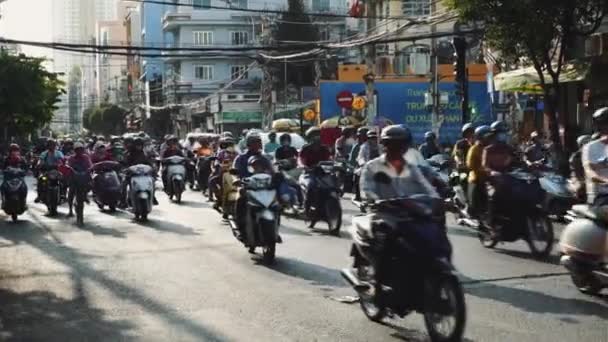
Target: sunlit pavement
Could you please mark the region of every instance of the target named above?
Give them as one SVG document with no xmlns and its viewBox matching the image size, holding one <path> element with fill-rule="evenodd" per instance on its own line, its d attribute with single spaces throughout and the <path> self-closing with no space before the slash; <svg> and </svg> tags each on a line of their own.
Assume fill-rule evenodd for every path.
<svg viewBox="0 0 608 342">
<path fill-rule="evenodd" d="M 188 191 L 181 205 L 169 203 L 163 193 L 158 195 L 161 205 L 155 208 L 147 224 L 136 223 L 129 212 L 105 213 L 92 204 L 85 208 L 85 227 L 79 228 L 65 215 L 67 208 L 63 205 L 58 218 L 45 217 L 45 208 L 30 201 L 30 211 L 14 225 L 0 213 L 0 339 L 55 341 L 106 340 L 187 341 L 356 341 L 427 340 L 421 316 L 415 313 L 404 319 L 387 320 L 385 326 L 368 321 L 352 298 L 354 294 L 340 277 L 338 270 L 349 263 L 349 222 L 356 209 L 345 200 L 345 225 L 341 237 L 328 236 L 322 223 L 312 232 L 301 220 L 283 219 L 281 230 L 284 243 L 278 246 L 276 265 L 269 267 L 263 265 L 234 239 L 228 227 L 200 194 Z M 470 230 L 452 225 L 449 230 L 456 264 L 466 288 L 468 316 L 466 338 L 477 341 L 608 341 L 608 299 L 579 295 L 555 255 L 546 262 L 533 260 L 524 243 L 499 245 L 495 250 L 484 249 Z"/>
</svg>

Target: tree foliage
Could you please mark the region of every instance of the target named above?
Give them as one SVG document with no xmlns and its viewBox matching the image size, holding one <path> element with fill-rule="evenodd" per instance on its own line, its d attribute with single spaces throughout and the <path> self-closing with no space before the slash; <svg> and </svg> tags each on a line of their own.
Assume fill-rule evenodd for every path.
<svg viewBox="0 0 608 342">
<path fill-rule="evenodd" d="M 92 133 L 107 135 L 120 135 L 126 132 L 125 118 L 128 112 L 123 108 L 113 104 L 104 103 L 100 106 L 96 107 L 90 107 L 85 110 L 83 114 L 83 126 Z"/>
<path fill-rule="evenodd" d="M 65 92 L 63 88 L 64 84 L 55 74 L 48 71 L 43 65 L 44 59 L 27 57 L 23 55 L 13 55 L 0 50 L 0 127 L 7 127 L 13 132 L 25 135 L 33 132 L 37 129 L 42 128 L 52 120 L 54 111 L 56 110 L 60 95 Z"/>
<path fill-rule="evenodd" d="M 573 47 L 576 39 L 593 33 L 599 26 L 608 10 L 608 0 L 444 0 L 448 7 L 457 10 L 461 19 L 466 22 L 483 22 L 485 29 L 485 41 L 492 48 L 499 51 L 501 58 L 515 65 L 532 65 L 538 73 L 545 96 L 546 112 L 548 116 L 551 140 L 561 149 L 556 112 L 559 98 L 559 78 L 565 64 L 567 51 Z"/>
</svg>

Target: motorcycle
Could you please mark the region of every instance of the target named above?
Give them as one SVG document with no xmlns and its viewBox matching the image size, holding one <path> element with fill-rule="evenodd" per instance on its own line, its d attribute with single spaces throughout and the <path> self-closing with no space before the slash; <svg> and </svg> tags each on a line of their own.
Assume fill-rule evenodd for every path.
<svg viewBox="0 0 608 342">
<path fill-rule="evenodd" d="M 305 202 L 309 202 L 309 208 L 305 208 L 307 217 L 311 222 L 310 227 L 313 228 L 316 223 L 321 220 L 328 223 L 330 235 L 339 236 L 342 220 L 342 210 L 340 200 L 340 192 L 335 171 L 336 169 L 334 162 L 321 162 L 315 167 L 311 169 L 308 175 L 303 175 L 303 177 L 313 177 L 314 186 L 310 189 L 306 189 L 305 183 L 301 176 L 300 186 L 304 194 Z"/>
<path fill-rule="evenodd" d="M 560 263 L 569 271 L 573 284 L 583 293 L 593 295 L 597 294 L 604 288 L 608 287 L 608 235 L 608 223 L 597 214 L 592 207 L 585 205 L 574 205 L 572 209 L 568 214 L 575 218 L 571 223 L 567 225 L 560 238 L 560 249 L 563 254 L 561 258 Z"/>
<path fill-rule="evenodd" d="M 23 169 L 10 167 L 4 170 L 4 179 L 1 187 L 2 203 L 2 208 L 5 212 L 5 213 L 11 217 L 13 222 L 17 222 L 18 216 L 24 213 L 27 209 L 26 200 L 28 190 L 24 179 L 26 174 Z"/>
<path fill-rule="evenodd" d="M 154 192 L 155 188 L 154 183 L 154 170 L 151 166 L 143 164 L 138 164 L 128 168 L 127 172 L 130 177 L 129 192 L 129 197 L 134 215 L 135 215 L 136 220 L 147 221 L 148 214 L 151 212 L 153 205 Z"/>
<path fill-rule="evenodd" d="M 185 165 L 186 159 L 179 156 L 171 156 L 173 157 L 166 158 L 162 160 L 162 165 L 166 168 L 165 175 L 165 192 L 171 200 L 172 200 L 175 195 L 175 203 L 181 203 L 182 194 L 185 189 L 185 182 L 187 170 Z"/>
<path fill-rule="evenodd" d="M 76 212 L 77 225 L 84 225 L 84 204 L 86 201 L 88 192 L 90 191 L 91 177 L 89 170 L 83 172 L 77 171 L 71 167 L 65 166 L 69 171 L 69 176 L 68 203 L 69 211 L 68 216 L 73 216 L 73 206 Z M 74 207 L 73 205 L 74 198 L 76 202 Z"/>
<path fill-rule="evenodd" d="M 570 191 L 567 179 L 553 171 L 544 171 L 539 179 L 540 184 L 545 193 L 545 197 L 543 205 L 548 214 L 554 215 L 559 219 L 563 219 L 566 214 L 571 207 L 578 202 L 576 196 Z"/>
<path fill-rule="evenodd" d="M 119 163 L 111 161 L 104 161 L 94 165 L 92 170 L 94 174 L 93 181 L 93 194 L 95 203 L 96 203 L 101 211 L 107 205 L 110 211 L 112 212 L 116 211 L 116 208 L 121 199 L 122 194 L 121 183 L 117 171 L 120 167 Z"/>
<path fill-rule="evenodd" d="M 450 183 L 449 182 L 451 170 L 451 165 L 452 161 L 450 156 L 445 154 L 437 154 L 426 160 L 428 163 L 439 176 L 440 179 L 446 184 Z"/>
<path fill-rule="evenodd" d="M 338 183 L 338 187 L 340 190 L 340 194 L 341 196 L 346 193 L 352 193 L 354 190 L 354 167 L 345 161 L 338 161 L 335 163 L 336 169 L 336 176 Z"/>
<path fill-rule="evenodd" d="M 197 181 L 199 190 L 201 190 L 204 194 L 208 191 L 209 178 L 211 174 L 211 166 L 216 157 L 212 156 L 200 156 L 197 158 L 196 169 Z"/>
<path fill-rule="evenodd" d="M 552 224 L 542 205 L 544 193 L 540 185 L 539 180 L 533 173 L 523 169 L 516 169 L 502 176 L 500 182 L 508 182 L 501 187 L 504 193 L 498 195 L 496 207 L 497 211 L 491 221 L 483 218 L 478 227 L 478 237 L 483 246 L 487 248 L 493 248 L 500 242 L 512 242 L 522 239 L 527 242 L 532 253 L 535 257 L 544 258 L 552 251 L 554 235 Z M 498 194 L 494 186 L 489 186 L 488 195 L 491 196 Z"/>
<path fill-rule="evenodd" d="M 39 179 L 40 185 L 40 197 L 41 201 L 45 204 L 50 215 L 53 216 L 57 215 L 57 208 L 61 200 L 61 194 L 62 192 L 61 187 L 61 183 L 62 175 L 55 166 L 50 168 L 46 168 L 42 170 L 42 174 Z"/>
<path fill-rule="evenodd" d="M 462 341 L 466 322 L 466 307 L 464 293 L 455 269 L 451 262 L 451 247 L 441 223 L 443 214 L 434 215 L 430 197 L 417 195 L 412 197 L 388 199 L 375 202 L 369 207 L 374 213 L 353 218 L 353 241 L 350 254 L 353 259 L 353 267 L 343 269 L 340 273 L 359 295 L 361 310 L 371 321 L 380 322 L 385 316 L 395 314 L 403 318 L 413 311 L 422 313 L 431 341 Z"/>
<path fill-rule="evenodd" d="M 298 196 L 298 201 L 295 206 L 287 206 L 283 208 L 283 211 L 286 215 L 297 216 L 301 215 L 302 213 L 301 209 L 297 209 L 302 205 L 301 200 L 301 190 L 299 185 L 298 180 L 302 172 L 302 168 L 297 168 L 294 160 L 283 159 L 275 162 L 277 172 L 280 172 L 283 176 L 288 185 Z"/>
<path fill-rule="evenodd" d="M 253 251 L 257 247 L 262 247 L 263 251 L 263 261 L 269 264 L 274 262 L 276 250 L 276 243 L 281 241 L 278 233 L 281 207 L 278 201 L 277 192 L 273 186 L 272 176 L 267 174 L 262 173 L 260 174 L 255 174 L 250 177 L 237 181 L 243 188 L 246 199 L 246 213 L 247 217 L 244 238 L 240 235 L 234 215 L 229 221 L 234 235 Z"/>
</svg>

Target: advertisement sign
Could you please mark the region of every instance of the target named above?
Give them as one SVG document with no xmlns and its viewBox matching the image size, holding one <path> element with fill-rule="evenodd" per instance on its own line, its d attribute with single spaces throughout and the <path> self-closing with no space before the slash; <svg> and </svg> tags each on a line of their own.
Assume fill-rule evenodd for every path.
<svg viewBox="0 0 608 342">
<path fill-rule="evenodd" d="M 397 124 L 406 124 L 412 132 L 416 143 L 421 143 L 425 132 L 431 130 L 431 114 L 425 104 L 425 95 L 428 91 L 429 83 L 416 83 L 378 82 L 374 85 L 377 92 L 376 100 L 378 116 L 384 117 Z M 456 95 L 455 83 L 439 83 L 440 92 L 447 93 L 448 99 L 447 105 L 443 106 L 444 121 L 440 131 L 440 141 L 453 143 L 460 138 L 462 122 L 460 100 Z M 336 101 L 339 93 L 347 90 L 351 93 L 364 93 L 366 85 L 362 82 L 322 82 L 320 86 L 321 102 L 321 116 L 322 120 L 340 115 L 341 108 Z M 487 82 L 469 82 L 469 104 L 471 108 L 471 121 L 478 124 L 493 122 L 490 98 L 487 92 Z"/>
</svg>

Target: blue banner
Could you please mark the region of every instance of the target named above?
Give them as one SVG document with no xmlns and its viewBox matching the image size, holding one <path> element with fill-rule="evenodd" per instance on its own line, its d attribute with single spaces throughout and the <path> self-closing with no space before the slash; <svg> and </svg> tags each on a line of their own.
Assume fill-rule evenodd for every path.
<svg viewBox="0 0 608 342">
<path fill-rule="evenodd" d="M 431 115 L 425 106 L 424 95 L 429 89 L 429 83 L 414 83 L 378 82 L 374 85 L 377 92 L 377 99 L 378 115 L 386 118 L 397 124 L 406 124 L 412 132 L 416 143 L 421 143 L 425 132 L 431 130 Z M 460 102 L 455 93 L 455 83 L 440 83 L 440 91 L 449 93 L 449 104 L 443 110 L 445 117 L 440 133 L 440 141 L 453 143 L 460 138 L 460 132 L 462 124 Z M 321 108 L 321 116 L 323 120 L 341 114 L 341 110 L 336 101 L 336 97 L 339 92 L 346 90 L 356 94 L 365 92 L 365 83 L 337 82 L 322 82 L 320 86 Z M 471 121 L 476 124 L 489 123 L 493 121 L 490 97 L 487 91 L 487 82 L 469 82 L 469 104 L 471 108 Z"/>
</svg>

